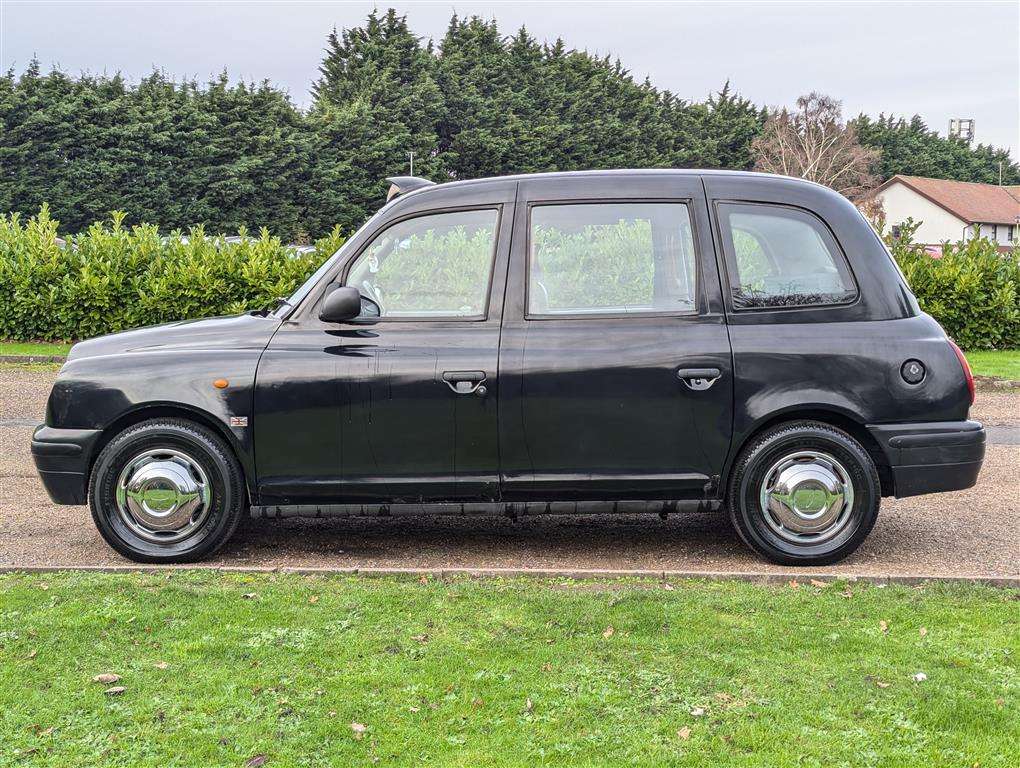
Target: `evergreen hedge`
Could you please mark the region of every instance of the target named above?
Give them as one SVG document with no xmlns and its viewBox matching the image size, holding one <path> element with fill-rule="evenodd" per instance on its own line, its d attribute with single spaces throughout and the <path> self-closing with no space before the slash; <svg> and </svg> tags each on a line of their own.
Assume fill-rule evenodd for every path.
<svg viewBox="0 0 1020 768">
<path fill-rule="evenodd" d="M 934 255 L 910 239 L 917 226 L 908 221 L 897 240 L 887 235 L 886 242 L 905 276 L 922 309 L 934 317 L 959 346 L 968 350 L 1020 348 L 1020 252 L 1016 249 L 1006 254 L 999 253 L 994 243 L 984 238 L 974 238 L 964 242 L 944 243 L 941 256 Z"/>
<path fill-rule="evenodd" d="M 337 230 L 317 242 L 313 253 L 297 254 L 263 229 L 256 238 L 240 229 L 241 242 L 206 236 L 201 226 L 161 239 L 156 226 L 144 224 L 128 228 L 123 225 L 124 213 L 113 213 L 110 222 L 97 223 L 61 244 L 57 237 L 57 223 L 44 205 L 38 215 L 23 223 L 18 214 L 0 215 L 0 338 L 14 340 L 75 340 L 131 328 L 183 319 L 238 313 L 250 309 L 272 308 L 277 297 L 288 295 L 344 241 Z"/>
<path fill-rule="evenodd" d="M 439 181 L 528 172 L 608 168 L 752 168 L 755 160 L 752 143 L 760 133 L 768 112 L 725 85 L 706 99 L 690 101 L 633 76 L 621 62 L 572 49 L 563 39 L 542 43 L 522 28 L 511 36 L 493 20 L 453 16 L 444 35 L 425 41 L 395 10 L 372 12 L 362 25 L 329 34 L 308 109 L 298 108 L 287 93 L 269 82 L 245 83 L 224 74 L 207 82 L 174 79 L 158 69 L 135 83 L 117 75 L 46 71 L 37 60 L 0 74 L 0 211 L 33 215 L 44 201 L 69 232 L 80 232 L 115 208 L 129 212 L 128 225 L 151 220 L 170 230 L 203 222 L 209 231 L 224 232 L 266 226 L 281 237 L 295 241 L 326 235 L 335 223 L 350 232 L 385 200 L 388 176 L 407 174 L 412 151 L 415 172 Z M 882 151 L 878 170 L 883 179 L 899 173 L 978 182 L 1020 184 L 1020 168 L 1006 149 L 971 145 L 961 139 L 941 137 L 920 119 L 860 116 L 852 121 L 862 144 Z"/>
</svg>

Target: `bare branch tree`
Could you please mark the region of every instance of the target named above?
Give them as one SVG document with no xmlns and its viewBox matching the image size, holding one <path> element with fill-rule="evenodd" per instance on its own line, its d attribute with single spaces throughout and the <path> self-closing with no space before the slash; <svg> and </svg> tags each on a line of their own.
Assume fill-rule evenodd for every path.
<svg viewBox="0 0 1020 768">
<path fill-rule="evenodd" d="M 879 157 L 878 151 L 859 145 L 854 127 L 843 122 L 840 102 L 827 96 L 813 92 L 798 99 L 795 112 L 784 109 L 773 112 L 767 120 L 762 132 L 753 142 L 752 150 L 756 160 L 755 170 L 801 177 L 828 186 L 853 199 L 861 197 L 875 186 L 877 179 L 871 172 Z"/>
</svg>

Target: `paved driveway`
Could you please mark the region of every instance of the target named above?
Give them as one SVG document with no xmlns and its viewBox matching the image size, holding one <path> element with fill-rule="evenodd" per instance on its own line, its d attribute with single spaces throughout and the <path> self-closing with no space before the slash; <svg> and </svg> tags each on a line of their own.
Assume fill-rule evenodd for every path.
<svg viewBox="0 0 1020 768">
<path fill-rule="evenodd" d="M 780 571 L 748 552 L 732 530 L 725 513 L 689 514 L 662 520 L 655 516 L 538 517 L 515 522 L 502 518 L 453 518 L 439 516 L 391 519 L 250 521 L 212 564 L 240 566 L 474 568 L 623 569 L 754 572 Z M 873 532 L 854 556 L 823 572 L 859 575 L 940 575 L 1014 577 L 1020 574 L 1020 482 L 1020 394 L 980 391 L 973 416 L 995 428 L 978 485 L 968 491 L 900 500 L 886 499 Z M 0 368 L 0 566 L 124 565 L 129 563 L 107 547 L 95 530 L 87 508 L 51 505 L 35 474 L 29 454 L 30 427 L 41 420 L 53 373 Z"/>
</svg>

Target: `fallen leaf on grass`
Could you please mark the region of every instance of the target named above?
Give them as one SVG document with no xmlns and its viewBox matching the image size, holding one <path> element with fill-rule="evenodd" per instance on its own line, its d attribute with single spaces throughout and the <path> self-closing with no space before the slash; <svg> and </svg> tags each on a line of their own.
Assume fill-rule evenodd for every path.
<svg viewBox="0 0 1020 768">
<path fill-rule="evenodd" d="M 92 678 L 92 682 L 106 684 L 115 683 L 121 679 L 120 675 L 113 673 L 101 673 Z"/>
<path fill-rule="evenodd" d="M 154 664 L 157 669 L 163 670 L 167 669 L 169 665 L 166 661 L 161 661 Z"/>
<path fill-rule="evenodd" d="M 795 579 L 791 579 L 788 583 L 788 586 L 793 589 L 798 589 L 800 585 L 799 584 Z"/>
<path fill-rule="evenodd" d="M 926 636 L 928 632 L 928 630 L 924 627 L 920 627 L 919 630 L 919 634 L 922 638 Z"/>
<path fill-rule="evenodd" d="M 888 633 L 889 627 L 888 623 L 884 620 L 880 620 L 879 625 L 880 631 L 883 633 Z"/>
<path fill-rule="evenodd" d="M 245 768 L 259 768 L 265 765 L 269 758 L 264 754 L 257 754 L 244 763 Z"/>
<path fill-rule="evenodd" d="M 106 689 L 104 693 L 109 696 L 118 696 L 126 691 L 126 686 L 115 686 L 110 688 Z"/>
<path fill-rule="evenodd" d="M 613 635 L 615 631 L 614 627 L 610 625 L 606 627 L 602 634 L 603 638 L 609 638 Z"/>
<path fill-rule="evenodd" d="M 551 672 L 553 667 L 551 663 L 547 662 L 543 664 L 541 668 L 543 672 Z"/>
<path fill-rule="evenodd" d="M 887 688 L 891 685 L 890 684 L 889 682 L 880 681 L 876 681 L 876 685 L 880 688 Z"/>
<path fill-rule="evenodd" d="M 354 734 L 354 738 L 359 740 L 362 739 L 365 732 L 367 730 L 367 726 L 361 723 L 356 722 L 352 722 L 350 726 Z"/>
<path fill-rule="evenodd" d="M 308 598 L 308 603 L 311 604 L 316 604 L 319 600 L 319 596 L 317 595 L 313 595 Z"/>
<path fill-rule="evenodd" d="M 812 586 L 820 588 L 824 588 L 827 584 L 823 581 L 815 579 L 811 579 L 810 582 Z"/>
<path fill-rule="evenodd" d="M 689 740 L 691 733 L 691 728 L 686 726 L 677 731 L 677 736 L 683 740 Z"/>
<path fill-rule="evenodd" d="M 426 634 L 419 634 L 411 636 L 411 639 L 416 641 L 420 643 L 424 643 L 429 640 L 429 636 Z"/>
<path fill-rule="evenodd" d="M 33 649 L 27 656 L 27 659 L 33 659 L 35 658 L 37 654 L 37 650 Z"/>
<path fill-rule="evenodd" d="M 525 707 L 526 711 L 531 712 L 533 708 L 533 703 L 531 699 L 527 697 Z"/>
</svg>

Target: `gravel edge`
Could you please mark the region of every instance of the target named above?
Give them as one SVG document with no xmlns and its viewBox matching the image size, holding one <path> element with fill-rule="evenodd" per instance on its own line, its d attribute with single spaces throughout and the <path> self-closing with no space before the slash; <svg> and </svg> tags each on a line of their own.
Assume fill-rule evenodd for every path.
<svg viewBox="0 0 1020 768">
<path fill-rule="evenodd" d="M 28 364 L 51 363 L 62 363 L 66 362 L 66 356 L 50 355 L 6 355 L 0 355 L 0 363 Z"/>
<path fill-rule="evenodd" d="M 790 584 L 809 584 L 813 581 L 857 583 L 916 586 L 929 583 L 952 584 L 976 584 L 1007 589 L 1020 589 L 1020 577 L 967 576 L 939 574 L 907 575 L 861 575 L 841 573 L 807 573 L 795 571 L 775 572 L 734 572 L 671 570 L 538 569 L 524 568 L 441 568 L 301 567 L 216 566 L 188 565 L 158 566 L 146 565 L 87 566 L 1 566 L 0 574 L 38 574 L 68 572 L 125 573 L 169 573 L 175 571 L 203 571 L 227 574 L 234 573 L 277 573 L 301 575 L 353 575 L 371 577 L 412 576 L 441 580 L 467 577 L 480 579 L 524 577 L 539 579 L 599 580 L 640 579 L 663 581 L 682 580 L 697 580 L 715 582 L 737 581 L 763 585 Z"/>
</svg>

